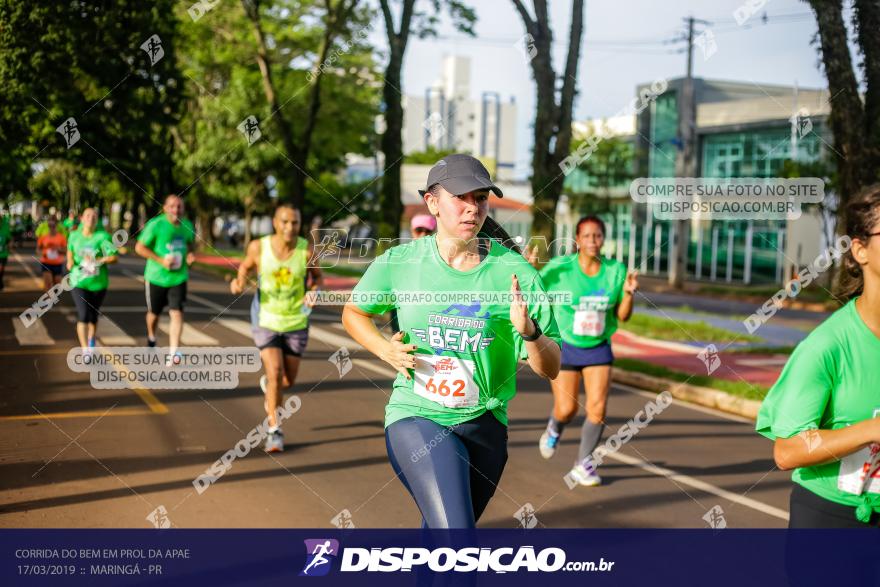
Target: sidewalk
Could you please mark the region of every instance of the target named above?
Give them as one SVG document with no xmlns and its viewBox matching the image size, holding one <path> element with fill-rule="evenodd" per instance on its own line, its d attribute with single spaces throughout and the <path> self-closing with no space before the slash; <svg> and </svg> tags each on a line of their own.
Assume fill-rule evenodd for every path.
<svg viewBox="0 0 880 587">
<path fill-rule="evenodd" d="M 788 355 L 760 354 L 748 354 L 724 352 L 715 353 L 705 357 L 706 362 L 698 356 L 706 347 L 676 342 L 670 342 L 640 337 L 624 330 L 620 330 L 612 336 L 612 346 L 615 356 L 619 358 L 631 358 L 651 363 L 671 370 L 693 375 L 710 376 L 735 382 L 743 381 L 767 387 L 774 384 L 788 359 Z"/>
</svg>

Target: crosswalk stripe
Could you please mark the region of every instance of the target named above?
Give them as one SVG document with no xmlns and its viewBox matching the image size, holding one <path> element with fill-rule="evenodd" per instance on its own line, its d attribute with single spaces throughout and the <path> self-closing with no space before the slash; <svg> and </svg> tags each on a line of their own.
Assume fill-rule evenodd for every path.
<svg viewBox="0 0 880 587">
<path fill-rule="evenodd" d="M 186 323 L 184 323 L 181 339 L 181 343 L 188 346 L 219 346 L 219 341 L 212 337 Z M 167 335 L 170 331 L 169 325 L 169 321 L 162 319 L 159 324 L 159 329 Z"/>
<path fill-rule="evenodd" d="M 219 318 L 215 322 L 232 331 L 248 338 L 252 338 L 252 332 L 250 323 L 239 319 Z"/>
<path fill-rule="evenodd" d="M 321 341 L 331 346 L 340 347 L 345 347 L 351 350 L 361 349 L 364 348 L 348 336 L 344 336 L 336 334 L 322 327 L 310 326 L 310 337 Z"/>
<path fill-rule="evenodd" d="M 12 320 L 15 335 L 20 345 L 31 345 L 46 346 L 55 345 L 55 341 L 49 334 L 41 319 L 37 318 L 28 326 L 24 325 L 19 316 L 14 316 Z"/>
<path fill-rule="evenodd" d="M 98 332 L 98 337 L 104 346 L 137 346 L 136 340 L 127 334 L 112 320 L 107 315 L 102 315 L 99 321 Z"/>
</svg>

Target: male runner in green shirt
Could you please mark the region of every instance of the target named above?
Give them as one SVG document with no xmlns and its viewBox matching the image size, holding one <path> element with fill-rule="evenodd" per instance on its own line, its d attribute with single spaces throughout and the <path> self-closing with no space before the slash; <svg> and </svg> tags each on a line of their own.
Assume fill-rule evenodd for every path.
<svg viewBox="0 0 880 587">
<path fill-rule="evenodd" d="M 166 197 L 163 207 L 163 213 L 148 221 L 139 235 L 135 249 L 137 254 L 147 259 L 144 276 L 147 311 L 146 320 L 148 347 L 156 346 L 156 330 L 161 312 L 167 306 L 169 310 L 170 322 L 169 343 L 171 359 L 175 363 L 180 361 L 177 353 L 184 322 L 183 313 L 187 290 L 188 268 L 195 259 L 193 251 L 195 230 L 192 225 L 184 216 L 184 202 L 179 196 L 172 194 Z"/>
</svg>

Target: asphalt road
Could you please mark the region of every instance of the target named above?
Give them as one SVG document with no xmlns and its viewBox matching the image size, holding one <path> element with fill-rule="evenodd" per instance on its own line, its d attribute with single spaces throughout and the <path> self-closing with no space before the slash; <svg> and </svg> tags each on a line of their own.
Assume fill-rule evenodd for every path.
<svg viewBox="0 0 880 587">
<path fill-rule="evenodd" d="M 17 315 L 40 296 L 31 258 L 12 256 L 7 271 L 7 285 L 0 302 L 0 527 L 152 527 L 147 517 L 157 510 L 175 527 L 331 527 L 340 512 L 347 510 L 355 527 L 417 527 L 421 521 L 416 507 L 393 473 L 386 457 L 382 422 L 392 377 L 391 369 L 347 338 L 334 311 L 319 308 L 313 316 L 311 338 L 294 392 L 303 400 L 301 408 L 285 425 L 286 451 L 270 456 L 257 449 L 235 460 L 231 468 L 203 494 L 196 493 L 192 481 L 264 418 L 257 373 L 243 374 L 238 388 L 229 390 L 95 390 L 86 375 L 69 370 L 65 354 L 76 342 L 69 293 L 32 328 L 13 327 Z M 784 527 L 787 522 L 789 475 L 774 468 L 770 443 L 755 434 L 749 421 L 675 401 L 601 466 L 602 487 L 569 489 L 563 479 L 576 455 L 581 417 L 567 429 L 555 459 L 542 460 L 536 446 L 552 404 L 549 384 L 531 373 L 525 362 L 518 376 L 518 396 L 510 403 L 509 460 L 498 490 L 479 523 L 481 527 L 519 527 L 518 510 L 532 508 L 539 527 L 707 527 L 710 509 L 729 527 Z M 190 282 L 187 321 L 193 335 L 218 346 L 252 346 L 247 330 L 249 295 L 237 300 L 217 278 L 195 274 Z M 111 285 L 102 311 L 118 328 L 99 325 L 99 336 L 114 344 L 144 344 L 142 264 L 129 257 L 111 270 Z M 656 395 L 615 385 L 610 400 L 605 439 L 640 411 Z M 329 357 L 344 345 L 351 353 L 353 368 L 342 377 Z"/>
</svg>

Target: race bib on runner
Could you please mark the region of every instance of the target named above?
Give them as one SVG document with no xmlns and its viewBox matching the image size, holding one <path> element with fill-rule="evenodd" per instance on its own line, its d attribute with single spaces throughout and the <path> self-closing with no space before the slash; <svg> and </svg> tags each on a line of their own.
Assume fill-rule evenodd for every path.
<svg viewBox="0 0 880 587">
<path fill-rule="evenodd" d="M 574 320 L 573 331 L 574 335 L 598 337 L 605 331 L 605 312 L 597 310 L 576 310 Z"/>
<path fill-rule="evenodd" d="M 178 252 L 173 252 L 165 255 L 165 259 L 171 259 L 170 270 L 177 270 L 181 268 L 182 262 L 182 253 Z"/>
<path fill-rule="evenodd" d="M 57 250 L 57 249 L 52 248 L 48 248 L 46 251 L 46 258 L 51 261 L 57 260 L 59 258 L 59 254 Z"/>
<path fill-rule="evenodd" d="M 838 478 L 838 489 L 845 492 L 858 495 L 865 493 L 880 493 L 880 444 L 873 443 L 866 447 L 841 459 Z M 880 409 L 874 409 L 873 417 L 880 415 Z"/>
<path fill-rule="evenodd" d="M 98 271 L 98 267 L 96 261 L 96 257 L 94 249 L 90 248 L 84 248 L 82 252 L 82 259 L 80 265 L 80 271 L 84 277 L 89 277 L 97 275 Z"/>
<path fill-rule="evenodd" d="M 475 363 L 471 360 L 431 355 L 416 355 L 416 365 L 413 389 L 416 394 L 449 408 L 470 407 L 476 406 L 479 401 L 479 390 L 474 380 Z"/>
</svg>

